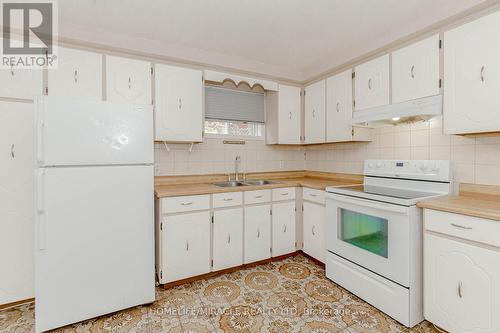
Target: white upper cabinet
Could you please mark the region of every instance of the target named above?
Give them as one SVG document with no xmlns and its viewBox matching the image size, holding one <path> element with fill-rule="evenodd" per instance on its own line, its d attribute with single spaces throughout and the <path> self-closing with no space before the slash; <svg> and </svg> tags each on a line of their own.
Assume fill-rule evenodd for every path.
<svg viewBox="0 0 500 333">
<path fill-rule="evenodd" d="M 355 68 L 355 109 L 359 110 L 386 105 L 389 104 L 389 56 L 388 54 L 375 59 L 360 65 Z"/>
<path fill-rule="evenodd" d="M 431 37 L 396 51 L 392 55 L 392 103 L 397 103 L 425 97 L 439 94 L 439 35 L 435 35 Z"/>
<path fill-rule="evenodd" d="M 106 56 L 106 83 L 107 101 L 131 103 L 136 104 L 152 104 L 151 91 L 151 62 L 112 56 Z"/>
<path fill-rule="evenodd" d="M 472 22 L 446 32 L 444 36 L 444 130 L 446 134 L 461 134 L 500 131 L 500 114 L 499 110 L 500 100 L 500 43 L 498 42 L 500 34 L 500 12 L 496 12 Z"/>
<path fill-rule="evenodd" d="M 271 91 L 267 92 L 266 99 L 266 144 L 301 144 L 301 91 L 300 87 L 290 86 L 280 84 L 277 92 Z"/>
<path fill-rule="evenodd" d="M 0 97 L 24 99 L 33 99 L 37 96 L 42 95 L 42 85 L 43 81 L 42 76 L 42 70 L 38 69 L 29 69 L 19 68 L 14 66 L 10 69 L 0 69 Z"/>
<path fill-rule="evenodd" d="M 155 140 L 159 141 L 202 142 L 203 122 L 203 71 L 192 69 L 158 64 L 155 67 Z"/>
<path fill-rule="evenodd" d="M 353 98 L 352 97 L 352 70 L 349 70 L 331 77 L 327 79 L 326 88 L 327 123 L 326 138 L 327 142 L 331 142 L 350 141 L 352 138 L 352 125 L 351 127 Z"/>
<path fill-rule="evenodd" d="M 48 73 L 48 94 L 52 96 L 71 97 L 69 98 L 96 100 L 102 100 L 102 55 L 97 53 L 90 52 L 74 49 L 59 47 L 58 56 L 58 65 L 57 69 L 50 69 Z"/>
<path fill-rule="evenodd" d="M 326 139 L 326 128 L 325 121 L 326 115 L 325 80 L 322 80 L 306 87 L 305 92 L 305 138 L 304 143 L 308 144 L 317 143 L 324 143 Z"/>
</svg>

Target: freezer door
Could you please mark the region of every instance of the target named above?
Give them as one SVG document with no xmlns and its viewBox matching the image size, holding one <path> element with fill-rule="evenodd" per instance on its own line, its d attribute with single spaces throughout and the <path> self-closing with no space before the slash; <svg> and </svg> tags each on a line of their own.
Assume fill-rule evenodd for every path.
<svg viewBox="0 0 500 333">
<path fill-rule="evenodd" d="M 37 158 L 39 166 L 96 165 L 153 164 L 153 113 L 152 106 L 96 101 L 55 98 L 44 96 L 37 100 Z"/>
<path fill-rule="evenodd" d="M 35 262 L 36 331 L 40 332 L 138 305 L 153 302 L 155 297 L 154 252 L 154 184 L 153 166 L 110 166 L 105 167 L 74 167 L 38 169 L 37 180 Z"/>
</svg>

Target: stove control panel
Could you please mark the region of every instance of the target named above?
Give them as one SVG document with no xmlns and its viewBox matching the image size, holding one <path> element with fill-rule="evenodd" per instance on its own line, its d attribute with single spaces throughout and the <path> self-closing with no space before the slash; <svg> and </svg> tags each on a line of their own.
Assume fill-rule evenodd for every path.
<svg viewBox="0 0 500 333">
<path fill-rule="evenodd" d="M 451 177 L 450 162 L 446 160 L 366 160 L 364 164 L 364 176 L 370 176 L 394 178 L 411 179 L 448 182 L 451 181 Z"/>
</svg>

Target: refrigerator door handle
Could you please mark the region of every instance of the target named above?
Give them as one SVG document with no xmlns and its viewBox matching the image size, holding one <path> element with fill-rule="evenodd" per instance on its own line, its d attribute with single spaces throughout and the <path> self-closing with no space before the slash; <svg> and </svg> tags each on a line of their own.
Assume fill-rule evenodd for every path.
<svg viewBox="0 0 500 333">
<path fill-rule="evenodd" d="M 43 151 L 44 141 L 43 143 L 44 135 L 44 118 L 43 105 L 40 105 L 41 104 L 40 102 L 38 109 L 37 128 L 36 127 L 37 135 L 37 140 L 36 144 L 37 148 L 37 159 L 39 164 L 43 166 L 44 156 Z"/>
<path fill-rule="evenodd" d="M 44 250 L 46 247 L 46 230 L 45 207 L 45 197 L 44 199 L 45 191 L 45 170 L 39 170 L 37 178 L 37 207 L 38 215 L 37 213 L 38 235 L 38 246 L 39 250 Z"/>
</svg>

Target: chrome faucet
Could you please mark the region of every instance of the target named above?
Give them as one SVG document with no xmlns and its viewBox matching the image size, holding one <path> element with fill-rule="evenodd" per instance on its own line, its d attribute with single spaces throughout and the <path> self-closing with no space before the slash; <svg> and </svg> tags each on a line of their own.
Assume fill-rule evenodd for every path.
<svg viewBox="0 0 500 333">
<path fill-rule="evenodd" d="M 235 158 L 235 181 L 239 181 L 240 180 L 239 177 L 239 165 L 241 161 L 241 158 L 238 154 Z"/>
</svg>

